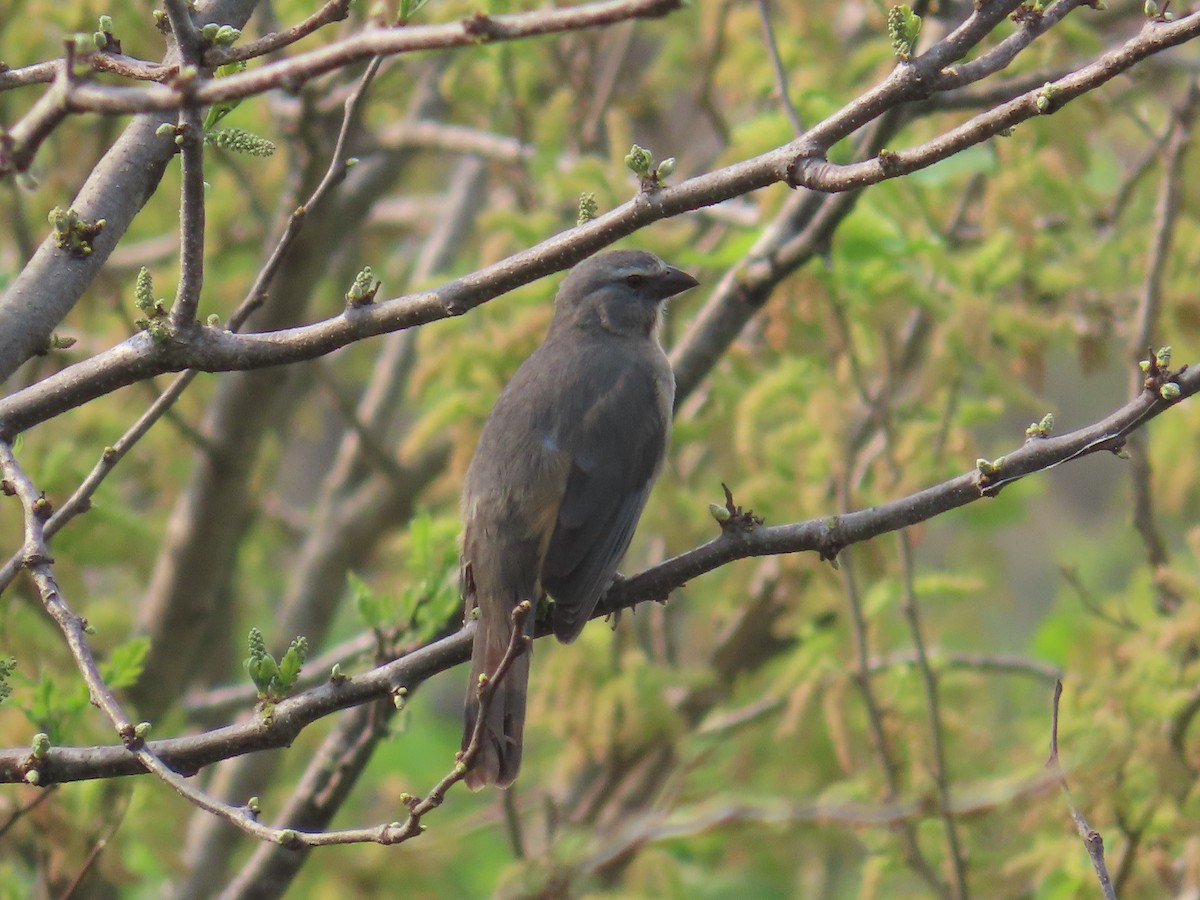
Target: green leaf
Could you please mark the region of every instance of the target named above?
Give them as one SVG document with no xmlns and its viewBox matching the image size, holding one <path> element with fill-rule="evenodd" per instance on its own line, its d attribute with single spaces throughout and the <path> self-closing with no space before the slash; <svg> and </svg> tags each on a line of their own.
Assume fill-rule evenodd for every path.
<svg viewBox="0 0 1200 900">
<path fill-rule="evenodd" d="M 281 694 L 286 694 L 295 684 L 307 656 L 308 645 L 305 637 L 297 637 L 291 644 L 278 665 L 278 689 Z"/>
<path fill-rule="evenodd" d="M 135 684 L 142 674 L 145 659 L 150 647 L 150 638 L 142 636 L 120 645 L 111 652 L 106 662 L 100 666 L 101 674 L 110 687 L 116 689 L 126 688 Z"/>
</svg>

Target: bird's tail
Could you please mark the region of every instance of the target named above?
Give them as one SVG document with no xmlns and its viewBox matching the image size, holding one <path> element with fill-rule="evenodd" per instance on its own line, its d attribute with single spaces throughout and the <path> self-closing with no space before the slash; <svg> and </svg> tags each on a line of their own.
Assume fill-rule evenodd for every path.
<svg viewBox="0 0 1200 900">
<path fill-rule="evenodd" d="M 532 646 L 527 646 L 515 658 L 496 686 L 486 712 L 478 750 L 464 781 L 471 790 L 478 790 L 488 785 L 506 788 L 515 780 L 521 763 L 526 703 Z M 465 729 L 462 744 L 463 751 L 467 750 L 475 730 L 480 710 L 478 687 L 481 673 L 493 677 L 507 651 L 512 639 L 514 624 L 510 616 L 498 616 L 499 621 L 488 621 L 492 617 L 481 615 L 473 646 L 471 671 L 465 707 Z"/>
</svg>

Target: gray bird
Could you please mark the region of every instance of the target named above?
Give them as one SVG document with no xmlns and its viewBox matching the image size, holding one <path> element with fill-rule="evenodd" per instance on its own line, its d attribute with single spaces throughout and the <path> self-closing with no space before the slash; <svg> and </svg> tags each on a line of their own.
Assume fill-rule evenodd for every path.
<svg viewBox="0 0 1200 900">
<path fill-rule="evenodd" d="M 468 746 L 479 713 L 478 676 L 496 670 L 513 636 L 512 609 L 524 599 L 535 605 L 543 590 L 553 598 L 552 619 L 554 635 L 565 644 L 576 639 L 608 587 L 627 548 L 667 449 L 675 388 L 673 372 L 657 338 L 663 301 L 698 284 L 695 278 L 645 251 L 621 250 L 596 255 L 577 265 L 562 282 L 546 340 L 521 366 L 500 395 L 482 433 L 466 477 L 462 501 L 464 532 L 460 579 L 467 613 L 478 606 L 479 620 L 474 639 L 463 750 Z M 521 760 L 530 652 L 521 653 L 498 686 L 484 725 L 481 745 L 465 780 L 473 791 L 491 783 L 504 788 L 515 780 Z M 533 616 L 527 618 L 526 632 L 532 634 Z"/>
</svg>

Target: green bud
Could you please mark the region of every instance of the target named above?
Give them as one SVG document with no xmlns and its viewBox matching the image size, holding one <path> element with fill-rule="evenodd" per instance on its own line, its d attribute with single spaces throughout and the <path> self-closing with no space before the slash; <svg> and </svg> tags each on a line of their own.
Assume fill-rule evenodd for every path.
<svg viewBox="0 0 1200 900">
<path fill-rule="evenodd" d="M 143 721 L 137 724 L 134 729 L 135 736 L 140 739 L 145 739 L 150 732 L 152 727 L 150 722 Z"/>
<path fill-rule="evenodd" d="M 40 732 L 34 735 L 31 746 L 32 754 L 36 759 L 43 759 L 51 746 L 51 743 L 48 734 Z"/>
<path fill-rule="evenodd" d="M 1173 401 L 1178 399 L 1181 395 L 1181 390 L 1179 385 L 1173 382 L 1169 382 L 1162 385 L 1159 391 L 1160 397 L 1167 401 Z"/>
<path fill-rule="evenodd" d="M 1155 0 L 1145 0 L 1143 8 L 1144 15 L 1148 18 L 1156 18 L 1159 14 L 1159 8 Z"/>
<path fill-rule="evenodd" d="M 656 168 L 657 175 L 661 178 L 669 177 L 676 170 L 676 159 L 673 157 L 663 160 Z"/>
<path fill-rule="evenodd" d="M 981 458 L 976 460 L 976 466 L 980 473 L 985 476 L 992 476 L 998 474 L 1005 461 L 1005 457 L 1000 457 L 995 460 L 991 461 Z"/>
<path fill-rule="evenodd" d="M 220 316 L 215 313 L 210 313 L 206 319 L 206 325 L 211 328 L 217 328 L 220 324 Z"/>
<path fill-rule="evenodd" d="M 285 847 L 293 844 L 298 840 L 298 835 L 296 831 L 292 829 L 284 829 L 278 833 L 278 842 Z"/>
<path fill-rule="evenodd" d="M 35 769 L 29 769 L 24 776 L 24 781 L 31 786 L 35 786 L 39 785 L 41 780 L 40 773 Z"/>
<path fill-rule="evenodd" d="M 921 17 L 913 12 L 909 6 L 901 4 L 893 7 L 889 10 L 887 20 L 887 29 L 893 51 L 897 58 L 903 61 L 909 61 L 914 49 L 923 23 Z"/>
<path fill-rule="evenodd" d="M 578 210 L 577 225 L 582 225 L 589 221 L 595 219 L 598 213 L 598 205 L 595 194 L 591 192 L 582 192 L 579 199 Z"/>
<path fill-rule="evenodd" d="M 1054 85 L 1050 82 L 1046 82 L 1035 96 L 1035 105 L 1040 113 L 1046 113 L 1050 111 L 1055 91 Z"/>
<path fill-rule="evenodd" d="M 372 267 L 364 266 L 356 276 L 350 290 L 346 293 L 345 298 L 347 304 L 352 307 L 361 307 L 369 305 L 373 302 L 382 283 L 375 279 Z"/>
<path fill-rule="evenodd" d="M 1156 354 L 1156 359 L 1157 365 L 1161 368 L 1168 368 L 1170 365 L 1172 350 L 1171 346 L 1166 346 L 1159 349 Z"/>
<path fill-rule="evenodd" d="M 1026 429 L 1026 433 L 1027 437 L 1047 437 L 1052 433 L 1054 426 L 1054 418 L 1052 413 L 1047 413 L 1039 422 L 1033 423 Z"/>
<path fill-rule="evenodd" d="M 635 144 L 625 157 L 625 163 L 628 168 L 640 177 L 644 177 L 648 176 L 653 166 L 653 156 L 649 151 Z"/>
<path fill-rule="evenodd" d="M 717 523 L 723 526 L 730 521 L 731 515 L 727 507 L 723 505 L 715 503 L 710 503 L 708 508 L 711 516 Z"/>
<path fill-rule="evenodd" d="M 230 151 L 261 158 L 273 155 L 276 151 L 276 146 L 272 141 L 239 128 L 230 128 L 206 131 L 205 142 Z"/>
<path fill-rule="evenodd" d="M 1139 367 L 1142 372 L 1149 372 L 1150 364 L 1149 360 L 1140 360 L 1139 363 Z"/>
</svg>

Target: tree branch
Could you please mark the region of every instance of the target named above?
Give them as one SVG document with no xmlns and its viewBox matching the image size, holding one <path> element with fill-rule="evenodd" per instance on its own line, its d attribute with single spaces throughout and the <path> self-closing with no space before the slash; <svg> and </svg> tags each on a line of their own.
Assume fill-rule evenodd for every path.
<svg viewBox="0 0 1200 900">
<path fill-rule="evenodd" d="M 204 106 L 241 99 L 282 88 L 294 91 L 312 78 L 376 56 L 385 56 L 505 41 L 606 26 L 631 18 L 659 18 L 681 7 L 679 0 L 609 0 L 570 8 L 557 8 L 495 17 L 480 13 L 459 22 L 398 28 L 371 27 L 328 46 L 224 78 L 204 81 L 185 96 L 179 86 L 154 84 L 130 87 L 80 86 L 71 91 L 67 99 L 71 112 L 95 112 L 109 115 L 173 110 L 189 100 Z"/>
<path fill-rule="evenodd" d="M 680 585 L 740 558 L 815 551 L 828 560 L 845 547 L 909 526 L 997 493 L 1006 484 L 1096 452 L 1118 450 L 1128 435 L 1179 402 L 1164 402 L 1155 391 L 1148 390 L 1100 422 L 1057 437 L 1031 438 L 1020 448 L 997 462 L 999 473 L 989 478 L 976 469 L 904 498 L 867 509 L 777 526 L 751 526 L 739 521 L 728 521 L 719 537 L 630 578 L 615 582 L 594 614 L 594 619 L 648 600 L 663 600 Z M 278 703 L 269 724 L 258 720 L 229 726 L 198 735 L 151 742 L 147 749 L 177 772 L 191 773 L 222 759 L 290 744 L 305 726 L 333 712 L 393 694 L 399 686 L 411 690 L 432 675 L 468 660 L 475 627 L 472 623 L 459 632 L 353 678 L 331 682 Z M 48 751 L 40 766 L 43 784 L 138 774 L 147 768 L 122 747 L 53 748 Z M 0 783 L 23 781 L 27 750 L 0 750 Z M 1200 391 L 1200 367 L 1174 375 L 1182 400 Z M 536 632 L 540 638 L 551 633 L 545 623 Z"/>
<path fill-rule="evenodd" d="M 157 345 L 140 335 L 0 401 L 0 436 L 11 437 L 30 426 L 142 378 L 187 368 L 215 371 L 240 370 L 288 363 L 318 357 L 358 340 L 459 315 L 510 290 L 571 265 L 616 240 L 658 220 L 726 200 L 782 180 L 824 191 L 845 191 L 926 166 L 1038 113 L 1037 96 L 1051 97 L 1049 110 L 1100 86 L 1145 57 L 1200 35 L 1199 11 L 1174 22 L 1148 23 L 1139 36 L 1047 88 L 1024 94 L 915 149 L 887 155 L 886 172 L 879 158 L 838 168 L 812 156 L 813 148 L 826 146 L 888 110 L 919 95 L 912 67 L 898 67 L 882 83 L 786 146 L 661 190 L 643 193 L 609 213 L 500 262 L 425 293 L 382 301 L 318 323 L 268 334 L 238 335 L 201 328 L 185 342 Z M 992 5 L 986 18 L 979 13 L 920 58 L 925 63 L 954 59 L 983 38 L 978 29 L 995 18 Z"/>
</svg>

